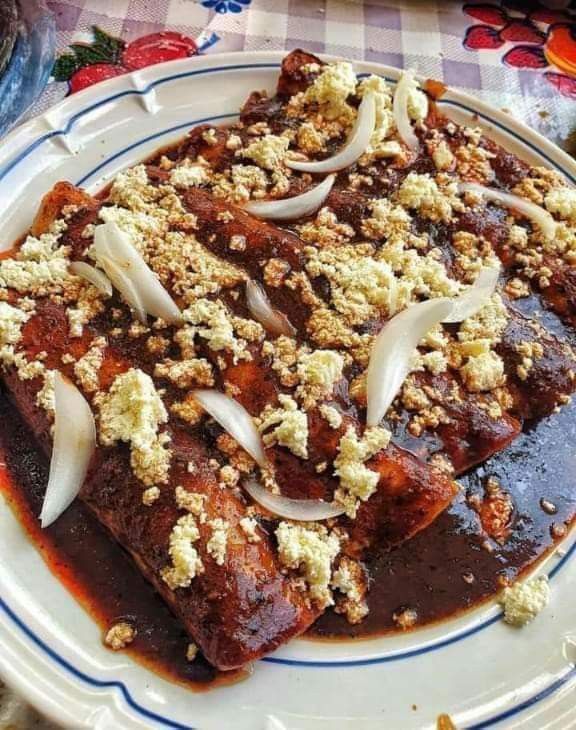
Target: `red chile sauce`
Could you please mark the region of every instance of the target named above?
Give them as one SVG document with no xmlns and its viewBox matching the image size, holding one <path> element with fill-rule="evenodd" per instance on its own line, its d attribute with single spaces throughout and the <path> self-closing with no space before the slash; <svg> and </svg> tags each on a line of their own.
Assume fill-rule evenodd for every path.
<svg viewBox="0 0 576 730">
<path fill-rule="evenodd" d="M 436 622 L 473 607 L 493 596 L 501 587 L 504 579 L 513 579 L 553 547 L 562 531 L 573 522 L 576 506 L 576 492 L 574 485 L 573 446 L 576 442 L 576 402 L 537 424 L 525 424 L 524 432 L 510 447 L 458 479 L 463 489 L 450 508 L 427 529 L 393 551 L 373 557 L 366 562 L 371 582 L 368 600 L 370 611 L 364 622 L 354 627 L 330 610 L 310 629 L 308 636 L 325 639 L 369 636 L 398 630 L 392 615 L 407 608 L 416 611 L 419 626 Z M 0 460 L 7 464 L 0 472 L 0 488 L 52 570 L 105 631 L 118 620 L 127 619 L 137 627 L 138 635 L 128 651 L 137 660 L 170 679 L 198 689 L 245 677 L 247 672 L 219 673 L 200 656 L 192 664 L 184 658 L 189 640 L 183 628 L 123 551 L 82 504 L 76 501 L 58 521 L 45 531 L 40 531 L 37 520 L 47 480 L 47 465 L 6 396 L 0 392 Z M 474 494 L 482 495 L 487 477 L 496 477 L 504 490 L 510 493 L 515 504 L 508 537 L 502 544 L 485 538 L 477 514 L 467 505 L 466 498 Z M 534 296 L 514 303 L 526 314 L 539 317 L 546 328 L 574 344 L 574 336 L 555 315 L 543 309 Z M 502 152 L 495 161 L 502 184 L 512 183 L 518 167 L 517 158 Z M 471 227 L 489 235 L 491 226 L 497 229 L 501 211 L 491 208 L 482 220 L 473 221 Z M 407 171 L 390 169 L 386 179 L 379 181 L 383 195 L 396 187 Z M 441 226 L 424 226 L 438 247 L 448 238 Z M 401 446 L 418 451 L 418 443 L 400 430 L 394 435 Z M 411 169 L 426 172 L 426 160 L 418 161 Z"/>
<path fill-rule="evenodd" d="M 406 607 L 417 611 L 420 626 L 435 622 L 476 606 L 499 590 L 501 577 L 514 578 L 554 545 L 552 526 L 571 522 L 576 506 L 572 450 L 565 447 L 576 442 L 576 404 L 526 430 L 510 447 L 459 480 L 464 489 L 453 505 L 426 530 L 388 554 L 376 557 L 367 564 L 371 579 L 369 598 L 370 613 L 360 625 L 353 626 L 329 610 L 309 631 L 310 637 L 335 638 L 370 636 L 396 630 L 392 615 Z M 0 461 L 7 465 L 0 470 L 0 488 L 47 564 L 102 628 L 103 633 L 118 620 L 129 620 L 139 631 L 129 651 L 134 658 L 163 676 L 197 690 L 212 686 L 215 681 L 239 681 L 247 672 L 219 673 L 200 656 L 192 664 L 184 658 L 189 639 L 181 625 L 135 567 L 132 560 L 78 500 L 48 530 L 41 531 L 37 521 L 47 480 L 47 461 L 32 442 L 24 424 L 3 393 L 0 397 Z M 515 506 L 511 535 L 503 545 L 490 541 L 491 552 L 486 549 L 477 514 L 467 507 L 464 494 L 481 492 L 486 476 L 497 476 L 503 487 L 512 493 Z M 543 498 L 555 505 L 557 512 L 550 515 L 540 506 Z"/>
</svg>

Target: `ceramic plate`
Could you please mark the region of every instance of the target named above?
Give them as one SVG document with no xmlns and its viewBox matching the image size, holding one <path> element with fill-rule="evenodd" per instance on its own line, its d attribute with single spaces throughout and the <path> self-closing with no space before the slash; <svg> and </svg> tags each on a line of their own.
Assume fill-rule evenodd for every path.
<svg viewBox="0 0 576 730">
<path fill-rule="evenodd" d="M 546 613 L 521 631 L 504 626 L 497 606 L 489 603 L 461 617 L 404 635 L 351 642 L 322 643 L 299 639 L 256 665 L 249 681 L 197 694 L 162 679 L 121 654 L 113 654 L 102 647 L 100 629 L 50 572 L 6 505 L 0 500 L 0 629 L 0 675 L 32 703 L 61 724 L 76 728 L 197 728 L 201 730 L 365 730 L 435 728 L 438 715 L 448 713 L 458 728 L 515 728 L 567 730 L 576 727 L 576 545 L 571 537 L 538 568 L 550 575 L 553 597 Z M 108 81 L 72 97 L 10 134 L 0 146 L 0 221 L 3 246 L 8 246 L 29 227 L 40 196 L 63 178 L 94 192 L 117 172 L 185 134 L 194 124 L 230 122 L 251 89 L 274 89 L 282 54 L 257 52 L 197 58 L 163 64 Z M 495 139 L 530 162 L 558 169 L 576 184 L 576 164 L 556 147 L 508 116 L 465 95 L 449 91 L 440 101 L 441 109 L 457 121 L 479 121 Z M 395 81 L 396 69 L 358 62 L 356 71 L 381 74 Z"/>
</svg>

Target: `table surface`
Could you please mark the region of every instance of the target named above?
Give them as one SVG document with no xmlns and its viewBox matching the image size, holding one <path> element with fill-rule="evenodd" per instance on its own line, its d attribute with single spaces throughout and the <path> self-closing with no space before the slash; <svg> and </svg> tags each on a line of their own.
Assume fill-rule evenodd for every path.
<svg viewBox="0 0 576 730">
<path fill-rule="evenodd" d="M 419 73 L 465 91 L 512 114 L 563 146 L 576 126 L 576 0 L 550 0 L 546 3 L 492 0 L 493 4 L 473 2 L 441 2 L 398 0 L 196 0 L 46 0 L 57 18 L 57 81 L 51 82 L 28 115 L 37 114 L 73 91 L 105 77 L 170 58 L 193 54 L 197 45 L 203 53 L 250 50 L 288 50 L 299 46 L 314 52 L 413 68 Z M 171 31 L 167 38 L 156 35 L 164 31 Z M 104 32 L 95 37 L 93 26 Z"/>
<path fill-rule="evenodd" d="M 25 117 L 36 116 L 67 95 L 98 81 L 147 65 L 200 52 L 209 54 L 247 50 L 289 50 L 298 46 L 315 52 L 415 69 L 418 73 L 469 93 L 513 115 L 573 152 L 576 146 L 576 1 L 552 0 L 546 3 L 491 0 L 491 3 L 393 0 L 360 0 L 46 0 L 57 24 L 57 59 L 53 79 Z M 0 729 L 45 730 L 52 728 L 0 682 Z"/>
</svg>

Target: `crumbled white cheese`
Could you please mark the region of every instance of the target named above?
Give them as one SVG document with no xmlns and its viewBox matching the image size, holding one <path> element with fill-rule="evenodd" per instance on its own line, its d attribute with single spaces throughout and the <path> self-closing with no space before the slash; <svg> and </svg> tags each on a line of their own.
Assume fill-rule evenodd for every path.
<svg viewBox="0 0 576 730">
<path fill-rule="evenodd" d="M 325 65 L 319 75 L 303 94 L 305 103 L 314 102 L 321 106 L 323 111 L 328 119 L 335 119 L 348 111 L 347 98 L 356 92 L 356 76 L 350 63 L 342 61 Z"/>
<path fill-rule="evenodd" d="M 40 391 L 37 393 L 36 400 L 37 404 L 46 410 L 48 414 L 53 414 L 55 410 L 55 405 L 54 382 L 57 371 L 53 370 L 47 370 L 43 369 L 44 384 Z"/>
<path fill-rule="evenodd" d="M 248 201 L 251 198 L 260 198 L 265 196 L 269 182 L 266 172 L 262 169 L 254 165 L 232 165 L 230 175 L 214 175 L 212 183 L 212 190 L 215 195 L 219 197 L 224 197 L 233 202 L 239 203 Z"/>
<path fill-rule="evenodd" d="M 432 158 L 437 169 L 440 170 L 446 170 L 450 168 L 454 161 L 454 156 L 451 151 L 446 142 L 443 139 L 434 149 L 432 153 Z"/>
<path fill-rule="evenodd" d="M 77 380 L 85 392 L 90 393 L 97 391 L 99 387 L 99 372 L 104 359 L 104 350 L 107 344 L 105 338 L 97 338 L 90 348 L 74 365 L 74 373 Z"/>
<path fill-rule="evenodd" d="M 472 340 L 483 339 L 487 339 L 492 343 L 498 342 L 507 325 L 509 317 L 508 311 L 501 298 L 498 294 L 494 294 L 488 303 L 473 316 L 465 320 L 461 325 L 458 333 L 458 337 L 461 342 L 468 342 Z"/>
<path fill-rule="evenodd" d="M 161 573 L 163 579 L 172 590 L 189 587 L 193 579 L 204 572 L 204 567 L 194 543 L 199 540 L 200 535 L 194 515 L 186 514 L 178 519 L 171 532 L 169 542 L 169 554 L 173 565 L 165 567 Z"/>
<path fill-rule="evenodd" d="M 3 301 L 0 301 L 0 346 L 13 345 L 17 343 L 21 337 L 21 331 L 23 324 L 29 319 L 30 314 L 19 309 Z"/>
<path fill-rule="evenodd" d="M 370 142 L 369 153 L 374 152 L 381 152 L 385 149 L 382 143 L 392 133 L 394 126 L 394 121 L 392 107 L 392 94 L 389 85 L 381 76 L 371 75 L 369 77 L 362 79 L 358 85 L 358 93 L 362 98 L 367 92 L 371 92 L 375 101 L 376 111 L 376 124 Z M 399 150 L 402 149 L 395 143 Z"/>
<path fill-rule="evenodd" d="M 246 236 L 242 235 L 233 235 L 230 240 L 228 245 L 231 251 L 244 251 L 247 245 L 247 241 Z"/>
<path fill-rule="evenodd" d="M 302 382 L 308 384 L 321 386 L 327 394 L 331 391 L 334 385 L 341 377 L 344 363 L 344 357 L 339 353 L 332 350 L 316 350 L 309 354 L 301 354 L 298 361 L 297 370 Z"/>
<path fill-rule="evenodd" d="M 453 297 L 460 293 L 462 287 L 459 282 L 449 277 L 446 267 L 437 257 L 434 249 L 422 255 L 416 250 L 409 248 L 405 248 L 401 241 L 389 239 L 388 244 L 380 249 L 376 255 L 377 259 L 385 261 L 390 265 L 399 281 L 398 289 L 402 292 L 408 292 L 413 296 L 430 298 L 438 296 L 444 296 Z M 403 307 L 402 298 L 397 295 L 397 305 Z"/>
<path fill-rule="evenodd" d="M 317 399 L 330 395 L 336 382 L 341 378 L 345 360 L 341 354 L 333 350 L 323 350 L 319 349 L 309 353 L 300 354 L 297 366 L 297 373 L 301 383 L 297 392 L 297 396 L 303 399 L 305 408 L 309 408 Z"/>
<path fill-rule="evenodd" d="M 349 623 L 356 624 L 362 621 L 368 613 L 368 607 L 365 601 L 365 596 L 367 588 L 367 583 L 364 571 L 358 562 L 343 556 L 339 563 L 338 568 L 333 574 L 330 587 L 339 591 L 342 595 L 337 601 L 336 612 L 345 614 Z"/>
<path fill-rule="evenodd" d="M 326 140 L 326 136 L 322 131 L 317 129 L 311 122 L 304 122 L 299 126 L 296 137 L 298 146 L 303 152 L 309 155 L 323 151 L 325 148 Z"/>
<path fill-rule="evenodd" d="M 235 359 L 248 359 L 249 355 L 246 350 L 246 344 L 244 340 L 236 338 L 231 317 L 222 302 L 205 299 L 198 299 L 189 306 L 183 313 L 184 319 L 196 326 L 195 330 L 198 335 L 206 340 L 211 350 L 218 351 L 224 350 L 232 353 Z"/>
<path fill-rule="evenodd" d="M 376 489 L 380 479 L 380 474 L 367 468 L 364 462 L 372 457 L 389 444 L 391 433 L 385 429 L 378 427 L 367 428 L 363 437 L 359 439 L 353 427 L 350 426 L 340 440 L 338 449 L 339 453 L 334 461 L 335 473 L 339 478 L 340 485 L 335 494 L 335 500 L 346 507 L 346 513 L 351 517 L 355 517 L 359 504 L 358 500 L 367 501 Z"/>
<path fill-rule="evenodd" d="M 262 168 L 272 171 L 275 171 L 282 164 L 289 146 L 289 139 L 269 134 L 253 142 L 247 147 L 238 153 L 243 157 L 251 159 Z"/>
<path fill-rule="evenodd" d="M 442 373 L 447 371 L 448 365 L 447 356 L 442 352 L 436 351 L 423 354 L 420 359 L 423 366 L 430 372 L 435 375 Z"/>
<path fill-rule="evenodd" d="M 204 509 L 204 504 L 207 498 L 206 495 L 200 493 L 188 491 L 181 486 L 177 486 L 175 490 L 175 500 L 178 508 L 183 509 L 198 517 L 201 523 L 205 522 Z M 188 469 L 189 474 L 195 472 L 192 470 Z"/>
<path fill-rule="evenodd" d="M 428 99 L 425 93 L 420 90 L 419 82 L 411 75 L 408 75 L 408 99 L 407 106 L 409 117 L 415 121 L 421 121 L 426 118 L 428 111 Z"/>
<path fill-rule="evenodd" d="M 232 488 L 236 486 L 240 478 L 240 472 L 236 468 L 229 464 L 220 467 L 219 473 L 220 483 L 225 486 Z"/>
<path fill-rule="evenodd" d="M 341 244 L 351 239 L 354 235 L 354 228 L 347 223 L 340 222 L 334 212 L 325 206 L 321 208 L 313 220 L 301 225 L 295 226 L 302 240 L 321 248 L 333 246 Z"/>
<path fill-rule="evenodd" d="M 331 301 L 336 310 L 344 315 L 348 324 L 356 325 L 382 314 L 391 316 L 409 303 L 411 288 L 409 284 L 398 280 L 389 264 L 385 261 L 375 260 L 373 247 L 369 244 L 356 244 L 318 250 L 307 248 L 308 261 L 305 268 L 312 278 L 323 276 L 327 278 L 331 286 Z"/>
<path fill-rule="evenodd" d="M 525 581 L 518 581 L 511 587 L 505 588 L 501 601 L 504 608 L 504 619 L 506 623 L 518 627 L 522 627 L 534 619 L 548 604 L 550 597 L 550 589 L 547 576 L 542 575 Z"/>
<path fill-rule="evenodd" d="M 96 287 L 90 286 L 83 286 L 75 303 L 75 307 L 67 307 L 66 313 L 69 323 L 69 332 L 71 337 L 81 337 L 83 333 L 84 324 L 86 324 L 104 309 L 102 301 L 102 293 Z"/>
<path fill-rule="evenodd" d="M 157 486 L 153 486 L 146 489 L 142 494 L 142 503 L 146 506 L 150 506 L 158 500 L 160 496 L 160 490 Z"/>
<path fill-rule="evenodd" d="M 362 221 L 362 232 L 368 238 L 377 240 L 391 238 L 396 239 L 407 237 L 410 230 L 411 222 L 411 217 L 402 206 L 392 204 L 386 197 L 374 200 L 370 204 L 371 215 Z"/>
<path fill-rule="evenodd" d="M 398 201 L 408 208 L 417 210 L 422 216 L 434 221 L 449 222 L 452 218 L 453 210 L 461 208 L 461 204 L 458 199 L 456 182 L 449 182 L 442 191 L 435 180 L 427 174 L 419 174 L 411 171 L 401 185 L 398 191 Z"/>
<path fill-rule="evenodd" d="M 466 388 L 471 392 L 483 392 L 488 391 L 500 386 L 505 382 L 504 363 L 501 357 L 491 351 L 490 352 L 470 357 L 466 363 L 459 370 Z"/>
<path fill-rule="evenodd" d="M 210 128 L 202 133 L 202 139 L 210 146 L 214 146 L 218 143 L 218 139 L 216 131 L 214 128 Z"/>
<path fill-rule="evenodd" d="M 321 414 L 329 424 L 332 429 L 337 429 L 341 426 L 343 419 L 342 415 L 335 407 L 325 404 L 321 404 L 319 409 Z"/>
<path fill-rule="evenodd" d="M 576 226 L 576 188 L 561 187 L 555 188 L 546 194 L 544 201 L 546 208 L 552 213 L 556 214 L 561 218 Z"/>
<path fill-rule="evenodd" d="M 248 543 L 256 543 L 261 542 L 261 536 L 257 533 L 258 523 L 254 518 L 248 517 L 243 517 L 239 522 L 239 526 L 246 536 Z"/>
<path fill-rule="evenodd" d="M 14 258 L 7 258 L 0 261 L 0 286 L 12 288 L 21 293 L 27 293 L 37 296 L 44 296 L 49 294 L 60 293 L 65 285 L 74 278 L 68 273 L 69 259 L 69 248 L 59 245 L 62 234 L 68 226 L 65 221 L 57 220 L 50 228 L 48 232 L 38 237 L 28 236 Z"/>
<path fill-rule="evenodd" d="M 132 642 L 136 636 L 137 632 L 133 626 L 126 622 L 119 622 L 110 628 L 104 639 L 105 644 L 114 651 L 118 651 L 124 648 Z"/>
<path fill-rule="evenodd" d="M 239 149 L 242 145 L 242 141 L 241 137 L 235 134 L 230 134 L 227 140 L 225 145 L 227 149 L 234 151 Z"/>
<path fill-rule="evenodd" d="M 154 376 L 160 378 L 166 378 L 179 388 L 188 389 L 192 387 L 212 387 L 214 384 L 214 378 L 211 364 L 205 358 L 193 358 L 178 361 L 166 360 L 156 364 L 154 371 Z"/>
<path fill-rule="evenodd" d="M 281 522 L 275 533 L 278 541 L 279 558 L 286 567 L 299 570 L 308 587 L 310 596 L 322 608 L 333 604 L 331 592 L 329 588 L 332 564 L 340 550 L 340 540 L 334 533 L 330 533 L 324 528 L 311 529 L 285 522 Z"/>
<path fill-rule="evenodd" d="M 263 441 L 266 447 L 276 443 L 287 448 L 302 459 L 308 459 L 307 443 L 308 439 L 308 422 L 306 413 L 298 409 L 297 403 L 288 395 L 280 394 L 278 398 L 281 407 L 276 409 L 268 405 L 261 415 L 258 429 L 263 435 Z"/>
<path fill-rule="evenodd" d="M 170 174 L 170 183 L 178 188 L 185 188 L 199 186 L 208 182 L 209 178 L 207 171 L 206 166 L 198 163 L 194 164 L 187 158 L 184 162 L 173 169 Z"/>
<path fill-rule="evenodd" d="M 472 392 L 482 392 L 491 390 L 502 385 L 505 381 L 505 371 L 503 359 L 491 349 L 500 342 L 502 334 L 506 328 L 509 317 L 508 311 L 499 295 L 494 294 L 488 303 L 472 317 L 462 321 L 458 334 L 460 353 L 470 359 L 459 369 L 467 389 Z"/>
<path fill-rule="evenodd" d="M 110 446 L 121 440 L 131 444 L 131 466 L 136 476 L 149 486 L 167 481 L 170 461 L 170 451 L 165 447 L 166 437 L 159 433 L 159 426 L 168 420 L 167 412 L 150 376 L 138 369 L 132 369 L 116 377 L 109 391 L 95 399 L 100 409 L 100 439 L 103 445 Z"/>
<path fill-rule="evenodd" d="M 215 518 L 207 523 L 213 532 L 206 546 L 207 551 L 214 559 L 217 565 L 222 566 L 225 561 L 227 549 L 228 531 L 230 526 L 228 522 L 220 518 Z"/>
<path fill-rule="evenodd" d="M 143 253 L 147 240 L 156 238 L 165 230 L 165 223 L 158 215 L 154 215 L 151 208 L 148 208 L 146 212 L 139 210 L 135 211 L 115 205 L 106 205 L 101 208 L 99 212 L 99 219 L 105 223 L 109 222 L 114 223 L 124 232 L 130 236 L 131 241 L 140 252 Z M 92 256 L 92 248 L 87 252 Z"/>
<path fill-rule="evenodd" d="M 13 344 L 0 347 L 0 360 L 6 366 L 12 366 L 16 368 L 20 380 L 30 380 L 39 377 L 44 378 L 46 370 L 44 364 L 40 360 L 36 360 L 29 362 L 23 353 L 15 353 Z M 46 395 L 53 395 L 47 392 Z M 49 371 L 52 373 L 55 371 Z"/>
</svg>

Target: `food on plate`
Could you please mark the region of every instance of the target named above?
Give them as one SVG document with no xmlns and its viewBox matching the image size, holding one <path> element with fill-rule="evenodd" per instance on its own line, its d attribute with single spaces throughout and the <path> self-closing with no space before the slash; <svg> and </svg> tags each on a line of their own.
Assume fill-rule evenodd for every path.
<svg viewBox="0 0 576 730">
<path fill-rule="evenodd" d="M 513 586 L 505 588 L 502 598 L 502 602 L 504 609 L 504 620 L 512 626 L 521 627 L 533 620 L 546 606 L 550 599 L 550 590 L 547 576 L 538 576 L 525 581 L 517 581 Z"/>
<path fill-rule="evenodd" d="M 505 483 L 490 471 L 544 419 L 560 419 L 576 387 L 576 358 L 570 339 L 574 305 L 571 281 L 576 253 L 576 193 L 556 172 L 528 166 L 472 128 L 458 126 L 440 113 L 432 96 L 407 72 L 395 88 L 376 75 L 357 78 L 349 62 L 326 63 L 303 51 L 292 51 L 283 62 L 276 96 L 254 91 L 230 127 L 198 126 L 182 141 L 120 174 L 96 197 L 63 181 L 45 195 L 28 237 L 0 262 L 0 356 L 3 380 L 10 403 L 51 466 L 39 513 L 47 534 L 60 535 L 66 520 L 101 526 L 131 556 L 132 564 L 117 560 L 122 570 L 143 576 L 170 609 L 181 632 L 181 661 L 206 662 L 220 670 L 238 669 L 307 631 L 356 635 L 382 628 L 403 630 L 455 612 L 495 593 L 503 576 L 497 560 L 508 561 L 508 584 L 567 531 L 574 515 L 574 495 L 557 502 L 553 486 L 542 486 L 541 503 L 521 504 L 513 480 Z M 143 647 L 150 634 L 128 610 L 108 624 L 104 642 L 114 650 Z M 506 588 L 506 620 L 522 624 L 544 605 L 548 589 L 530 590 Z M 460 575 L 443 600 L 420 589 L 426 572 L 443 552 Z M 518 537 L 526 523 L 535 531 L 530 550 Z M 407 568 L 420 554 L 434 557 L 426 568 Z M 540 316 L 543 302 L 554 322 Z"/>
</svg>

